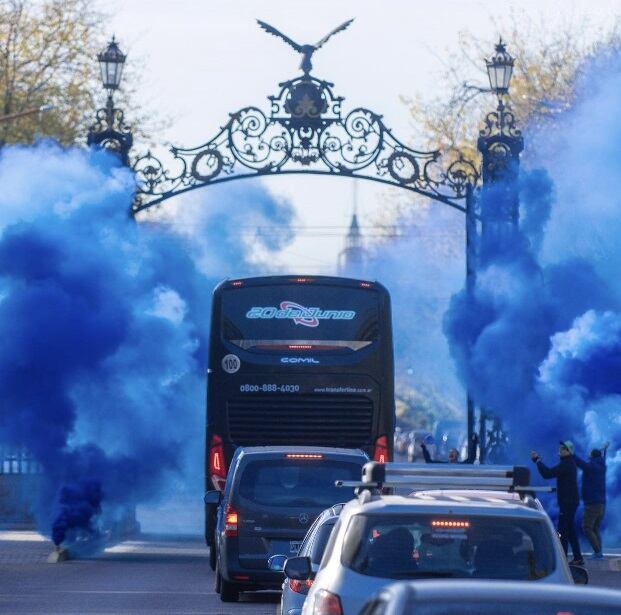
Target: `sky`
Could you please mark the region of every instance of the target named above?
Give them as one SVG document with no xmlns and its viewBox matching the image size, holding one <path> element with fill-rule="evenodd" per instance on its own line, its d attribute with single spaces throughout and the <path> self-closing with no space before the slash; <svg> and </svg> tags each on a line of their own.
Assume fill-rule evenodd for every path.
<svg viewBox="0 0 621 615">
<path fill-rule="evenodd" d="M 299 43 L 314 42 L 348 18 L 356 18 L 350 28 L 336 36 L 313 56 L 314 75 L 335 83 L 335 92 L 345 97 L 344 112 L 361 105 L 383 115 L 384 121 L 397 137 L 414 147 L 425 142 L 424 135 L 417 135 L 401 96 L 419 96 L 427 100 L 443 96 L 447 91 L 441 77 L 451 53 L 457 50 L 460 32 L 469 31 L 490 42 L 490 50 L 510 12 L 539 20 L 554 30 L 567 21 L 581 23 L 586 19 L 596 28 L 610 23 L 613 16 L 621 14 L 621 0 L 446 0 L 434 4 L 417 0 L 387 0 L 382 2 L 365 0 L 219 0 L 113 0 L 103 6 L 111 15 L 108 28 L 141 72 L 140 97 L 155 114 L 170 120 L 170 125 L 156 136 L 156 141 L 190 148 L 209 141 L 228 120 L 228 114 L 250 104 L 268 110 L 266 97 L 277 92 L 279 82 L 299 75 L 299 56 L 282 42 L 258 28 L 256 18 L 269 22 Z M 274 265 L 301 273 L 331 273 L 334 269 L 356 199 L 360 222 L 368 236 L 375 232 L 369 228 L 388 205 L 399 197 L 399 190 L 360 180 L 355 188 L 351 179 L 296 176 L 260 179 L 274 196 L 289 199 L 295 208 L 298 237 L 279 254 Z M 251 233 L 254 229 L 240 229 L 240 234 Z M 225 187 L 213 187 L 204 190 L 220 190 Z"/>
</svg>

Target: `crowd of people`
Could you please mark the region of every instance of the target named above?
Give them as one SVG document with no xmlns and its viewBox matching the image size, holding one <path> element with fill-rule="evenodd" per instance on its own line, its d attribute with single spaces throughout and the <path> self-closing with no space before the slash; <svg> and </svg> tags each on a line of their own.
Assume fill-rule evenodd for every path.
<svg viewBox="0 0 621 615">
<path fill-rule="evenodd" d="M 559 450 L 559 463 L 553 466 L 546 465 L 538 451 L 531 451 L 530 455 L 543 479 L 556 479 L 556 491 L 559 510 L 558 531 L 566 556 L 571 545 L 573 558 L 569 564 L 583 565 L 584 561 L 576 528 L 576 513 L 580 503 L 580 491 L 578 485 L 578 470 L 582 470 L 581 493 L 584 506 L 582 525 L 582 529 L 593 550 L 593 554 L 588 559 L 603 559 L 603 548 L 600 527 L 605 514 L 606 502 L 606 455 L 609 444 L 607 441 L 601 448 L 592 449 L 587 461 L 576 455 L 575 446 L 571 440 L 560 441 Z M 421 442 L 422 453 L 426 463 L 474 463 L 476 456 L 477 442 L 475 434 L 472 442 L 468 449 L 468 457 L 460 462 L 458 449 L 449 449 L 447 461 L 432 459 L 426 444 Z"/>
</svg>

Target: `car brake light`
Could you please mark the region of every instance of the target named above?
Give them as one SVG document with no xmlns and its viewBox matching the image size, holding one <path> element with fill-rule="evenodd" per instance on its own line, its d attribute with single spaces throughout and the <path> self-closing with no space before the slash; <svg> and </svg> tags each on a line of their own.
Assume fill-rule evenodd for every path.
<svg viewBox="0 0 621 615">
<path fill-rule="evenodd" d="M 285 458 L 290 459 L 323 459 L 323 454 L 299 453 L 289 453 L 285 454 Z"/>
<path fill-rule="evenodd" d="M 289 344 L 287 349 L 298 350 L 311 350 L 315 347 L 314 346 L 310 344 Z"/>
<path fill-rule="evenodd" d="M 343 615 L 343 613 L 339 596 L 328 591 L 329 590 L 322 589 L 317 592 L 313 606 L 312 615 Z"/>
<path fill-rule="evenodd" d="M 225 536 L 230 537 L 235 537 L 238 535 L 238 531 L 239 515 L 233 508 L 229 506 L 226 510 L 225 517 L 225 524 L 224 528 L 225 532 Z"/>
<path fill-rule="evenodd" d="M 313 583 L 313 580 L 309 579 L 305 580 L 301 580 L 289 579 L 289 586 L 292 591 L 303 595 L 307 595 L 309 590 Z"/>
<path fill-rule="evenodd" d="M 374 461 L 381 463 L 386 463 L 388 460 L 388 444 L 387 437 L 384 435 L 377 438 L 375 444 L 374 453 L 373 457 Z"/>
<path fill-rule="evenodd" d="M 435 520 L 431 522 L 432 527 L 443 528 L 469 528 L 471 524 L 467 521 L 457 521 L 441 520 L 435 521 Z"/>
<path fill-rule="evenodd" d="M 237 281 L 233 281 L 229 284 L 234 287 L 239 287 L 243 285 L 243 281 L 239 280 L 235 280 Z"/>
<path fill-rule="evenodd" d="M 370 288 L 372 286 L 371 283 L 367 282 L 360 282 L 360 287 L 365 288 Z"/>
<path fill-rule="evenodd" d="M 225 486 L 227 474 L 227 470 L 224 457 L 224 448 L 222 438 L 218 435 L 212 435 L 209 453 L 209 472 L 212 483 L 215 489 L 223 492 Z"/>
</svg>

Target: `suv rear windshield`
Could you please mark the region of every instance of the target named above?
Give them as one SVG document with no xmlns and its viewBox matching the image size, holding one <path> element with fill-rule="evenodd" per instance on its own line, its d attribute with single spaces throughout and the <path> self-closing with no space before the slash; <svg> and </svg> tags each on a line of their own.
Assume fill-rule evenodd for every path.
<svg viewBox="0 0 621 615">
<path fill-rule="evenodd" d="M 537 580 L 549 575 L 554 569 L 554 547 L 547 526 L 543 520 L 502 517 L 409 514 L 405 515 L 374 514 L 352 516 L 345 537 L 341 558 L 343 565 L 359 573 L 371 576 L 395 579 L 418 578 L 471 578 L 517 580 Z"/>
<path fill-rule="evenodd" d="M 260 505 L 272 507 L 287 507 L 310 506 L 321 508 L 328 508 L 336 503 L 353 497 L 353 490 L 335 487 L 335 480 L 359 480 L 363 459 L 359 463 L 324 459 L 283 459 L 260 460 L 252 461 L 245 466 L 239 484 L 238 493 L 241 498 Z"/>
</svg>

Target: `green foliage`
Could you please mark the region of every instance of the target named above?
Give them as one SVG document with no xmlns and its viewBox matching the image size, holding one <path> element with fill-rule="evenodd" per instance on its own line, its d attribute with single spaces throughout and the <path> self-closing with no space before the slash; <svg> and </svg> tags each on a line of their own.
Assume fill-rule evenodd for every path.
<svg viewBox="0 0 621 615">
<path fill-rule="evenodd" d="M 21 113 L 45 104 L 54 106 L 51 111 L 0 122 L 0 143 L 30 143 L 40 136 L 50 136 L 65 144 L 74 143 L 83 137 L 86 124 L 94 109 L 94 96 L 98 86 L 96 56 L 102 45 L 103 40 L 99 25 L 100 17 L 89 0 L 48 0 L 38 3 L 21 0 L 0 0 L 0 111 L 2 116 Z"/>
<path fill-rule="evenodd" d="M 106 46 L 110 33 L 103 30 L 106 20 L 96 8 L 95 0 L 0 0 L 0 146 L 9 143 L 31 143 L 40 138 L 50 137 L 66 145 L 84 142 L 89 126 L 93 123 L 95 110 L 105 103 L 105 95 L 101 86 L 97 56 Z M 125 67 L 125 74 L 120 91 L 115 93 L 116 106 L 130 112 L 127 119 L 134 130 L 134 137 L 148 138 L 147 133 L 156 128 L 152 114 L 143 113 L 133 99 L 137 82 L 131 65 Z M 38 109 L 43 105 L 53 105 L 51 110 L 13 118 L 7 117 Z"/>
<path fill-rule="evenodd" d="M 556 115 L 570 107 L 573 101 L 573 87 L 578 74 L 587 59 L 603 49 L 620 46 L 619 20 L 613 18 L 605 29 L 596 29 L 584 19 L 566 21 L 563 27 L 552 30 L 547 23 L 540 23 L 524 15 L 512 13 L 504 24 L 495 23 L 496 29 L 507 45 L 507 49 L 516 60 L 510 88 L 509 102 L 520 126 L 536 130 L 538 126 L 553 122 Z M 483 40 L 471 33 L 467 32 L 460 35 L 458 52 L 447 60 L 442 80 L 448 87 L 448 96 L 425 102 L 419 98 L 402 98 L 422 133 L 428 136 L 428 145 L 450 153 L 460 151 L 472 160 L 478 160 L 476 143 L 482 120 L 495 106 L 494 97 L 490 94 L 484 59 L 492 54 L 496 41 Z"/>
</svg>

